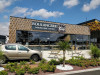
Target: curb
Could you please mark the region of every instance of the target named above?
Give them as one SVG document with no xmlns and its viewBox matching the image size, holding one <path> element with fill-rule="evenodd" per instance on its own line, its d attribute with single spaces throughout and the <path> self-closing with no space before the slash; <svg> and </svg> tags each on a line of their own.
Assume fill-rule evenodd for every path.
<svg viewBox="0 0 100 75">
<path fill-rule="evenodd" d="M 72 74 L 85 72 L 89 72 L 93 71 L 100 70 L 100 68 L 94 68 L 92 69 L 88 69 L 75 71 L 67 72 L 58 73 L 52 74 L 47 74 L 50 75 L 63 75 Z"/>
</svg>

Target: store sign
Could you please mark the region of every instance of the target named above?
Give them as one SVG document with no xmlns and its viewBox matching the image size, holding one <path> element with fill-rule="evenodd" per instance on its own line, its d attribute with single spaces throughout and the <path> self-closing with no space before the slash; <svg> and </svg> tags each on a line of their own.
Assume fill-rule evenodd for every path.
<svg viewBox="0 0 100 75">
<path fill-rule="evenodd" d="M 43 30 L 54 31 L 58 31 L 58 25 L 56 24 L 45 23 L 39 22 L 34 22 L 33 20 L 32 25 L 32 29 L 37 30 Z"/>
<path fill-rule="evenodd" d="M 65 25 L 52 24 L 48 23 L 38 22 L 34 22 L 33 20 L 32 25 L 32 29 L 35 30 L 41 30 L 54 31 L 64 32 L 65 30 Z"/>
<path fill-rule="evenodd" d="M 66 26 L 62 24 L 63 25 L 59 25 L 58 30 L 60 32 L 65 32 Z"/>
</svg>

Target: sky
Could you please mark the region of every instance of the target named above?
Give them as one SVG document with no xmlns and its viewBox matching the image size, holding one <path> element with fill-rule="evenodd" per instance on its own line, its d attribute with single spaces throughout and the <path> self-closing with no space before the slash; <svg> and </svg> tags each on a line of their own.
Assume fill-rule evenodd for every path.
<svg viewBox="0 0 100 75">
<path fill-rule="evenodd" d="M 0 35 L 9 35 L 9 26 L 10 16 L 20 17 L 24 18 L 24 17 L 32 19 L 42 20 L 56 22 L 72 24 L 76 24 L 84 22 L 87 20 L 97 19 L 100 20 L 100 0 L 0 0 Z"/>
</svg>

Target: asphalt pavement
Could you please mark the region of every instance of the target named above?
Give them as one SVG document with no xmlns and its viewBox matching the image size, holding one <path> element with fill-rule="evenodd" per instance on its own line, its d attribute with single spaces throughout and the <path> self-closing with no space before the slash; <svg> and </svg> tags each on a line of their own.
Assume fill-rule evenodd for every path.
<svg viewBox="0 0 100 75">
<path fill-rule="evenodd" d="M 96 70 L 98 71 L 92 71 L 79 73 L 71 74 L 65 74 L 68 75 L 100 75 L 100 70 Z M 62 75 L 63 75 L 63 74 L 62 73 Z"/>
<path fill-rule="evenodd" d="M 87 69 L 75 71 L 65 72 L 60 73 L 48 74 L 51 75 L 100 75 L 100 67 L 97 68 Z"/>
</svg>

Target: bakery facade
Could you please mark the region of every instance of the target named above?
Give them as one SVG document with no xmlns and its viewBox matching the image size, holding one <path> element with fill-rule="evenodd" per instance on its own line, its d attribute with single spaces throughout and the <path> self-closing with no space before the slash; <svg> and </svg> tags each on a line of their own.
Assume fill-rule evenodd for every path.
<svg viewBox="0 0 100 75">
<path fill-rule="evenodd" d="M 26 18 L 16 17 L 10 16 L 9 34 L 9 43 L 20 43 L 24 45 L 29 45 L 38 46 L 42 45 L 40 46 L 45 46 L 56 45 L 57 42 L 63 40 L 61 41 L 66 40 L 68 40 L 69 39 L 71 44 L 73 45 L 82 46 L 86 47 L 86 46 L 90 44 L 90 30 L 88 26 L 74 25 L 62 23 L 53 22 L 40 20 L 30 19 Z"/>
</svg>

